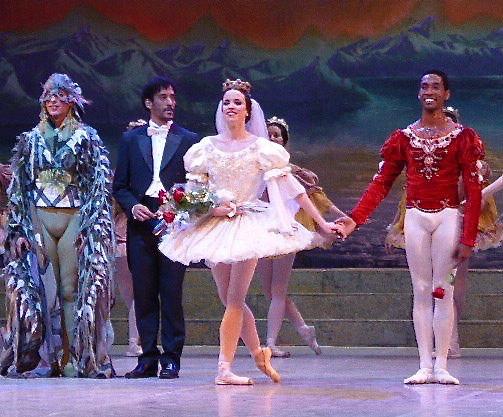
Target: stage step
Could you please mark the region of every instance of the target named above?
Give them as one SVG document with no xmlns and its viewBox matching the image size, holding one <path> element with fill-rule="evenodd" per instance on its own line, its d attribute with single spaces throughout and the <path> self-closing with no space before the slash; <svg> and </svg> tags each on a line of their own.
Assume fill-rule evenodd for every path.
<svg viewBox="0 0 503 417">
<path fill-rule="evenodd" d="M 346 346 L 415 346 L 415 338 L 411 319 L 412 295 L 409 273 L 404 269 L 296 269 L 293 273 L 288 292 L 308 323 L 316 327 L 320 345 Z M 469 277 L 467 302 L 460 326 L 460 333 L 463 347 L 503 347 L 503 289 L 502 270 L 472 270 Z M 184 294 L 184 305 L 187 327 L 187 345 L 218 345 L 218 325 L 223 314 L 223 308 L 218 298 L 215 285 L 208 270 L 202 269 L 190 269 L 186 274 Z M 259 279 L 255 276 L 246 301 L 257 317 L 257 325 L 261 339 L 265 342 L 268 301 L 262 293 Z M 117 299 L 112 315 L 117 344 L 127 344 L 127 310 L 117 291 Z M 285 321 L 278 340 L 279 345 L 302 345 L 303 342 L 289 323 Z M 5 299 L 2 284 L 0 295 L 0 320 L 5 321 Z"/>
</svg>

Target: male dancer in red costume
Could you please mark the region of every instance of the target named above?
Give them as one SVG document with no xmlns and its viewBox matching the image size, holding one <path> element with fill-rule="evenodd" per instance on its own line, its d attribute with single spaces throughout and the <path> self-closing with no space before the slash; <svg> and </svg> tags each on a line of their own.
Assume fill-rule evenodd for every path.
<svg viewBox="0 0 503 417">
<path fill-rule="evenodd" d="M 356 226 L 364 224 L 374 210 L 386 196 L 396 178 L 406 166 L 407 178 L 407 207 L 404 226 L 406 253 L 412 281 L 414 298 L 413 319 L 420 359 L 420 370 L 403 382 L 409 384 L 439 383 L 446 384 L 459 384 L 458 380 L 447 372 L 447 356 L 453 321 L 453 286 L 448 283 L 448 276 L 455 265 L 471 256 L 475 242 L 481 202 L 481 176 L 479 171 L 484 153 L 484 145 L 475 131 L 454 122 L 444 115 L 443 108 L 450 95 L 447 75 L 441 71 L 433 70 L 425 73 L 421 78 L 418 98 L 422 106 L 421 118 L 404 129 L 395 131 L 382 147 L 381 152 L 383 160 L 376 175 L 350 216 L 339 220 L 345 227 L 345 233 L 350 234 Z M 466 205 L 463 216 L 459 214 L 458 179 L 462 173 L 466 196 Z M 442 287 L 446 293 L 442 299 L 436 298 L 434 312 L 432 306 L 432 288 Z M 435 341 L 436 357 L 434 367 L 432 362 L 433 336 Z"/>
</svg>

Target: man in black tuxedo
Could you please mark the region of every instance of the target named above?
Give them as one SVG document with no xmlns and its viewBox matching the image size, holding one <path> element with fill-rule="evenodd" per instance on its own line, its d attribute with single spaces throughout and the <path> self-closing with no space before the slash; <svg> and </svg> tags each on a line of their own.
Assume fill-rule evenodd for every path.
<svg viewBox="0 0 503 417">
<path fill-rule="evenodd" d="M 136 319 L 143 353 L 139 358 L 137 367 L 126 374 L 125 378 L 157 377 L 159 361 L 162 367 L 158 378 L 166 379 L 177 378 L 180 367 L 180 359 L 184 343 L 185 331 L 182 303 L 182 291 L 185 268 L 182 264 L 173 262 L 159 252 L 158 247 L 159 240 L 152 232 L 153 226 L 156 222 L 155 215 L 159 205 L 159 191 L 168 190 L 175 183 L 185 181 L 185 172 L 183 162 L 183 156 L 190 147 L 199 140 L 199 136 L 179 126 L 173 121 L 176 102 L 175 86 L 171 80 L 161 77 L 156 77 L 145 86 L 142 93 L 142 102 L 150 114 L 149 124 L 124 133 L 120 147 L 113 185 L 113 195 L 128 216 L 127 239 L 128 264 L 132 274 Z M 161 343 L 163 350 L 161 354 L 157 346 L 157 337 L 159 329 L 159 316 L 161 320 Z"/>
</svg>

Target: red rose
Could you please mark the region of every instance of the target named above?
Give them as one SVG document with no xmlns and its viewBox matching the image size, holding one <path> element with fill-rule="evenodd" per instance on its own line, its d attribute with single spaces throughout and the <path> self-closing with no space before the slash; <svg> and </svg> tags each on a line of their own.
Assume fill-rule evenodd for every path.
<svg viewBox="0 0 503 417">
<path fill-rule="evenodd" d="M 184 189 L 182 188 L 177 188 L 173 193 L 173 197 L 176 202 L 179 203 L 182 201 L 185 196 Z"/>
<path fill-rule="evenodd" d="M 164 212 L 163 215 L 163 219 L 168 223 L 172 223 L 174 221 L 175 217 L 175 213 L 169 212 Z"/>
<path fill-rule="evenodd" d="M 437 287 L 432 293 L 432 296 L 435 298 L 439 299 L 443 299 L 445 295 L 445 289 L 441 287 Z"/>
</svg>

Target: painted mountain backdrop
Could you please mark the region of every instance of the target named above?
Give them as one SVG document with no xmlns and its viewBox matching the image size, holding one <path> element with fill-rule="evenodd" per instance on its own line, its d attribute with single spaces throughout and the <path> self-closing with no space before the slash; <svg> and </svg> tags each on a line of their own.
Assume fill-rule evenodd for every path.
<svg viewBox="0 0 503 417">
<path fill-rule="evenodd" d="M 7 159 L 16 134 L 33 126 L 38 121 L 40 86 L 52 72 L 66 72 L 82 86 L 85 97 L 94 101 L 86 113 L 86 121 L 97 128 L 114 156 L 120 134 L 130 120 L 145 116 L 139 99 L 142 85 L 155 74 L 168 74 L 178 83 L 177 120 L 183 125 L 202 134 L 213 133 L 214 112 L 221 93 L 221 82 L 227 78 L 241 78 L 253 83 L 252 94 L 261 104 L 267 116 L 277 115 L 286 118 L 291 128 L 291 150 L 295 162 L 314 170 L 327 192 L 343 210 L 351 209 L 373 174 L 379 160 L 378 149 L 390 132 L 418 118 L 417 88 L 419 76 L 427 69 L 436 68 L 446 70 L 451 78 L 452 104 L 460 110 L 462 122 L 475 128 L 486 141 L 491 166 L 496 175 L 503 171 L 503 121 L 501 109 L 503 105 L 503 30 L 477 30 L 442 26 L 434 16 L 376 38 L 329 41 L 312 30 L 291 47 L 280 49 L 265 49 L 225 32 L 209 17 L 201 19 L 187 32 L 167 42 L 151 42 L 131 28 L 113 23 L 96 13 L 81 8 L 46 29 L 35 32 L 0 33 L 0 161 Z M 375 220 L 347 242 L 327 252 L 311 252 L 309 256 L 299 258 L 304 265 L 333 266 L 405 266 L 403 254 L 385 255 L 382 244 L 386 226 L 392 218 L 400 189 L 398 185 L 390 198 L 374 216 Z M 503 267 L 503 263 L 496 254 L 488 251 L 478 255 L 472 266 Z"/>
<path fill-rule="evenodd" d="M 214 108 L 219 97 L 222 79 L 238 77 L 252 81 L 254 95 L 261 103 L 268 114 L 280 114 L 301 131 L 308 131 L 310 126 L 321 126 L 331 129 L 337 128 L 337 120 L 369 109 L 384 87 L 391 97 L 405 89 L 414 91 L 419 74 L 428 67 L 444 68 L 455 79 L 460 79 L 459 87 L 476 81 L 477 86 L 492 90 L 494 100 L 500 101 L 503 82 L 500 77 L 503 66 L 503 30 L 473 37 L 436 30 L 435 18 L 431 17 L 397 34 L 375 39 L 367 39 L 343 45 L 326 41 L 314 35 L 306 36 L 294 47 L 279 51 L 260 49 L 237 39 L 231 40 L 208 18 L 200 22 L 181 38 L 161 44 L 144 40 L 131 30 L 105 22 L 102 18 L 79 9 L 62 22 L 42 32 L 31 34 L 2 33 L 0 40 L 0 126 L 25 125 L 29 114 L 36 118 L 41 83 L 54 71 L 67 72 L 80 83 L 86 96 L 95 101 L 88 114 L 89 122 L 100 125 L 124 126 L 126 122 L 141 115 L 142 109 L 138 99 L 143 83 L 155 74 L 168 74 L 178 82 L 180 116 L 185 124 L 206 132 L 211 131 Z"/>
</svg>

